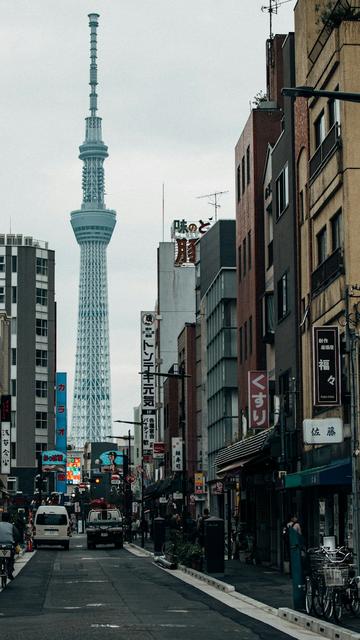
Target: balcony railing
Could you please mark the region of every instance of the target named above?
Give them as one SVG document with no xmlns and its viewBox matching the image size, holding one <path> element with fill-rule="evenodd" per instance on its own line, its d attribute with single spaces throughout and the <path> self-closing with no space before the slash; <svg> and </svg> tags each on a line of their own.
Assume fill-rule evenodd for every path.
<svg viewBox="0 0 360 640">
<path fill-rule="evenodd" d="M 338 248 L 324 261 L 318 266 L 316 270 L 312 272 L 311 279 L 312 295 L 316 295 L 324 289 L 335 279 L 340 275 L 344 273 L 344 268 L 343 253 L 341 248 Z"/>
<path fill-rule="evenodd" d="M 322 167 L 335 150 L 339 147 L 340 143 L 340 129 L 337 121 L 332 127 L 323 141 L 319 146 L 314 154 L 311 158 L 309 164 L 309 179 L 312 180 L 319 172 Z"/>
</svg>

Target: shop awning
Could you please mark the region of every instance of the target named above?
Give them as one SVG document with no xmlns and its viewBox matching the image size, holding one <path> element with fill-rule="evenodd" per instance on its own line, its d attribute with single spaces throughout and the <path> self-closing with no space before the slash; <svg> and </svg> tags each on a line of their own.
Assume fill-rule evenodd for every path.
<svg viewBox="0 0 360 640">
<path fill-rule="evenodd" d="M 220 478 L 225 473 L 233 471 L 242 467 L 259 456 L 270 443 L 270 439 L 274 432 L 274 427 L 261 431 L 255 435 L 241 440 L 221 450 L 216 457 L 216 466 L 217 474 Z"/>
<path fill-rule="evenodd" d="M 285 477 L 285 489 L 318 486 L 345 485 L 351 485 L 352 479 L 351 459 L 349 458 L 331 462 L 327 465 L 308 469 L 298 472 L 290 474 Z"/>
</svg>

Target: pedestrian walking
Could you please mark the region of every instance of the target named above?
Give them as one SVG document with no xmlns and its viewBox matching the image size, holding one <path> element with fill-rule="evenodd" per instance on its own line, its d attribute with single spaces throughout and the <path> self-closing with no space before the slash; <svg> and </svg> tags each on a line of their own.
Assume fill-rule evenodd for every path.
<svg viewBox="0 0 360 640">
<path fill-rule="evenodd" d="M 205 522 L 210 516 L 209 509 L 205 508 L 203 512 L 203 515 L 198 519 L 197 524 L 197 538 L 200 546 L 203 547 L 204 545 Z"/>
</svg>

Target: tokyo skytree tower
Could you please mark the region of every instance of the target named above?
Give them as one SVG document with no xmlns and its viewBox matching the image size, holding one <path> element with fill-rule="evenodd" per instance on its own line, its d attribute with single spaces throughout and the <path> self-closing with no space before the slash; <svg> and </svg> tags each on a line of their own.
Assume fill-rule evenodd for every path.
<svg viewBox="0 0 360 640">
<path fill-rule="evenodd" d="M 79 147 L 80 153 L 79 157 L 83 162 L 82 182 L 83 198 L 81 209 L 71 212 L 71 224 L 77 241 L 80 246 L 80 273 L 77 339 L 71 438 L 77 448 L 82 447 L 86 441 L 103 441 L 112 431 L 108 306 L 107 273 L 107 261 L 106 250 L 116 223 L 116 212 L 106 208 L 104 201 L 104 172 L 103 163 L 108 154 L 108 148 L 102 140 L 101 118 L 97 116 L 97 40 L 98 14 L 89 14 L 90 38 L 90 114 L 86 119 L 86 133 L 84 143 Z"/>
</svg>

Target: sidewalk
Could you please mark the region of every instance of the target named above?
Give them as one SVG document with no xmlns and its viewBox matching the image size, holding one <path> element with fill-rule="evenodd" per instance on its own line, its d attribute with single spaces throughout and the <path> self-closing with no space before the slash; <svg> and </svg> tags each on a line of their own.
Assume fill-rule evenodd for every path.
<svg viewBox="0 0 360 640">
<path fill-rule="evenodd" d="M 238 560 L 225 560 L 225 572 L 223 576 L 216 575 L 216 577 L 226 583 L 233 585 L 237 592 L 254 599 L 274 608 L 288 608 L 293 609 L 292 588 L 292 583 L 289 575 L 281 573 L 275 569 L 261 565 L 255 565 L 242 563 Z M 360 633 L 360 618 L 356 618 L 350 613 L 344 611 L 341 627 Z M 145 541 L 145 548 L 149 551 L 154 551 L 153 542 L 149 539 Z M 134 541 L 137 546 L 141 547 L 141 538 Z"/>
</svg>

